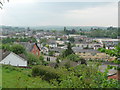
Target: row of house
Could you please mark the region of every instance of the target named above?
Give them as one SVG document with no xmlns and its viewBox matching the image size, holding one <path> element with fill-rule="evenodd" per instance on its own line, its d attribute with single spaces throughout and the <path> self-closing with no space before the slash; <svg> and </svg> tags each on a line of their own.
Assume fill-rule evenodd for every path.
<svg viewBox="0 0 120 90">
<path fill-rule="evenodd" d="M 112 57 L 109 55 L 105 53 L 103 53 L 93 49 L 81 49 L 77 47 L 74 47 L 72 48 L 75 53 L 81 57 L 87 60 L 98 60 L 111 61 L 116 59 L 116 57 Z"/>
</svg>

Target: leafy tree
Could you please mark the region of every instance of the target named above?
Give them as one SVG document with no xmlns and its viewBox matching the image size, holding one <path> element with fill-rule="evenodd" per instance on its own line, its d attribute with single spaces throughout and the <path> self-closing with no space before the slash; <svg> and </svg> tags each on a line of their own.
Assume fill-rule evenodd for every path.
<svg viewBox="0 0 120 90">
<path fill-rule="evenodd" d="M 2 44 L 2 49 L 4 50 L 11 51 L 11 47 L 10 44 Z"/>
<path fill-rule="evenodd" d="M 53 56 L 55 52 L 54 51 L 50 51 L 49 54 L 49 56 Z"/>
<path fill-rule="evenodd" d="M 66 57 L 71 54 L 74 54 L 74 51 L 72 50 L 71 43 L 68 43 L 67 47 L 68 48 L 64 51 L 62 56 L 65 57 Z"/>
<path fill-rule="evenodd" d="M 14 44 L 13 46 L 12 44 L 11 51 L 17 54 L 21 54 L 25 53 L 25 49 L 22 45 L 16 44 Z"/>
<path fill-rule="evenodd" d="M 107 54 L 109 54 L 111 56 L 117 56 L 115 57 L 120 58 L 120 42 L 116 47 L 115 45 L 115 49 L 111 49 L 113 50 L 102 48 L 98 49 L 99 51 L 104 52 Z"/>
<path fill-rule="evenodd" d="M 31 64 L 33 65 L 36 64 L 41 64 L 40 58 L 35 56 L 35 55 L 31 53 L 27 53 L 27 56 L 28 64 L 32 65 Z"/>
<path fill-rule="evenodd" d="M 71 54 L 67 56 L 66 59 L 69 60 L 77 62 L 81 60 L 79 56 L 75 54 Z"/>
<path fill-rule="evenodd" d="M 46 43 L 45 47 L 49 48 L 49 45 L 47 44 Z"/>
<path fill-rule="evenodd" d="M 95 64 L 93 65 L 88 65 L 90 66 L 83 65 L 79 65 L 75 67 L 70 68 L 69 70 L 70 74 L 63 76 L 62 75 L 59 79 L 60 82 L 59 82 L 56 80 L 53 81 L 55 82 L 50 82 L 55 85 L 59 88 L 120 88 L 119 84 L 117 80 L 109 79 L 107 77 L 108 69 L 106 69 L 106 71 L 102 73 L 99 70 L 97 65 Z"/>
<path fill-rule="evenodd" d="M 104 50 L 106 46 L 105 45 L 104 43 L 103 46 Z"/>
<path fill-rule="evenodd" d="M 41 55 L 39 58 L 40 61 L 44 61 L 44 57 Z"/>
<path fill-rule="evenodd" d="M 72 43 L 76 42 L 74 41 L 76 40 L 72 37 L 68 38 L 68 40 Z"/>
<path fill-rule="evenodd" d="M 103 52 L 105 52 L 106 49 L 104 48 L 99 48 L 98 51 Z"/>
<path fill-rule="evenodd" d="M 41 38 L 40 43 L 46 43 L 47 41 L 47 39 L 42 39 Z"/>
</svg>

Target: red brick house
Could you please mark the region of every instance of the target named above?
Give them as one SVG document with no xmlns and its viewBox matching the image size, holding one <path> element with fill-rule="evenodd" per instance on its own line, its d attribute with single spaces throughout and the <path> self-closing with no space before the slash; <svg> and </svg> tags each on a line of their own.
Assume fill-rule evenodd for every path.
<svg viewBox="0 0 120 90">
<path fill-rule="evenodd" d="M 35 43 L 32 48 L 31 53 L 33 53 L 35 55 L 40 56 L 40 51 L 41 51 L 37 44 L 38 43 Z"/>
<path fill-rule="evenodd" d="M 41 52 L 40 48 L 37 43 L 25 42 L 17 42 L 17 44 L 20 44 L 24 46 L 27 52 L 30 52 L 34 54 L 35 55 L 40 56 L 40 50 Z"/>
</svg>

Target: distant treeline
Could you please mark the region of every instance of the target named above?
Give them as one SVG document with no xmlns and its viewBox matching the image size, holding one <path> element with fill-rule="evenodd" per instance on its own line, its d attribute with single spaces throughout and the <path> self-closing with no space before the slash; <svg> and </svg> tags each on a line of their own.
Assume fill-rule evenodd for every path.
<svg viewBox="0 0 120 90">
<path fill-rule="evenodd" d="M 11 38 L 7 37 L 9 38 L 2 39 L 2 42 L 3 44 L 16 42 L 37 42 L 35 38 L 31 37 L 25 38 Z"/>
</svg>

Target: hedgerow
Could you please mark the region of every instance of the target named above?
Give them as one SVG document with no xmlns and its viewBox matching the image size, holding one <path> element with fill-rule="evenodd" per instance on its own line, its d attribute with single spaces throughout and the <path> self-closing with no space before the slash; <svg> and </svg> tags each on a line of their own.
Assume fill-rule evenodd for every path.
<svg viewBox="0 0 120 90">
<path fill-rule="evenodd" d="M 60 69 L 55 69 L 51 67 L 47 66 L 39 65 L 38 66 L 34 66 L 32 69 L 32 76 L 42 76 L 43 78 L 44 79 L 49 81 L 49 80 L 53 79 L 57 79 L 61 76 L 63 76 L 69 73 L 64 70 Z"/>
</svg>

